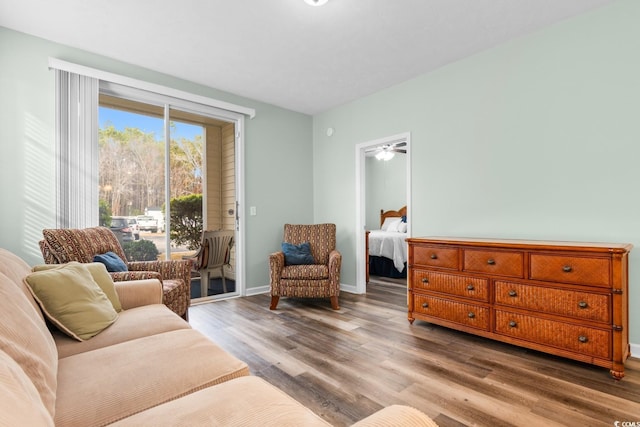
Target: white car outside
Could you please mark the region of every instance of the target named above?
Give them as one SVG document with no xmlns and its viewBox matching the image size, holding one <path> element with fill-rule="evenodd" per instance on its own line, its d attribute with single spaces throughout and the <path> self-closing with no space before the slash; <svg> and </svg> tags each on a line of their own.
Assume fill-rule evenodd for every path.
<svg viewBox="0 0 640 427">
<path fill-rule="evenodd" d="M 158 233 L 158 223 L 155 217 L 146 215 L 142 215 L 136 217 L 140 231 L 150 231 L 153 233 Z"/>
<path fill-rule="evenodd" d="M 140 229 L 136 218 L 134 217 L 127 217 L 127 221 L 132 232 L 135 240 L 139 240 L 140 238 Z"/>
</svg>

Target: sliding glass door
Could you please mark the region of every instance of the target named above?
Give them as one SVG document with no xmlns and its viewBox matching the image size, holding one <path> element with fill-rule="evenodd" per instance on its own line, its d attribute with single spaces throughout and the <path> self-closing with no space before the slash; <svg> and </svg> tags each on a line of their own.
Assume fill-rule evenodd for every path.
<svg viewBox="0 0 640 427">
<path fill-rule="evenodd" d="M 169 259 L 180 259 L 194 256 L 200 248 L 203 230 L 235 230 L 237 225 L 235 171 L 235 124 L 198 114 L 166 106 L 159 106 L 101 93 L 99 113 L 99 200 L 100 224 L 111 227 L 119 238 L 130 260 Z M 211 298 L 226 293 L 235 295 L 235 250 L 232 250 L 230 264 L 226 269 L 209 273 L 211 286 L 194 286 L 193 298 Z M 226 279 L 224 289 L 218 283 L 223 273 Z M 208 289 L 205 295 L 200 289 Z"/>
</svg>

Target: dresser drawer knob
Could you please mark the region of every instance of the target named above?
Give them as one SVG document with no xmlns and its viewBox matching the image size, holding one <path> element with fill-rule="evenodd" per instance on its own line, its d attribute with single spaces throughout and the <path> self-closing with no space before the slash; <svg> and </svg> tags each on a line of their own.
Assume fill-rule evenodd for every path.
<svg viewBox="0 0 640 427">
<path fill-rule="evenodd" d="M 422 278 L 422 280 L 421 280 L 423 284 L 427 284 L 429 283 L 429 279 L 425 277 L 426 278 Z"/>
<path fill-rule="evenodd" d="M 427 302 L 425 302 L 422 304 L 422 308 L 428 308 L 429 306 Z"/>
<path fill-rule="evenodd" d="M 563 272 L 564 272 L 568 273 L 572 271 L 572 267 L 570 265 L 566 265 L 562 267 Z"/>
<path fill-rule="evenodd" d="M 468 315 L 469 318 L 471 319 L 475 318 L 475 314 L 473 312 L 469 312 Z"/>
<path fill-rule="evenodd" d="M 582 335 L 578 337 L 578 340 L 582 343 L 587 343 L 588 341 L 588 337 L 584 336 L 582 336 Z"/>
<path fill-rule="evenodd" d="M 438 257 L 436 256 L 438 255 L 434 253 L 430 255 L 430 257 L 432 260 L 436 260 Z"/>
<path fill-rule="evenodd" d="M 514 290 L 509 290 L 508 295 L 511 297 L 515 297 L 517 296 L 517 292 Z"/>
<path fill-rule="evenodd" d="M 488 259 L 487 262 L 488 265 L 495 265 L 496 263 L 497 262 L 493 259 Z"/>
<path fill-rule="evenodd" d="M 588 303 L 584 301 L 580 301 L 578 304 L 579 308 L 584 309 L 588 307 Z"/>
<path fill-rule="evenodd" d="M 470 284 L 468 284 L 466 289 L 469 291 L 473 291 L 475 289 L 474 285 Z"/>
<path fill-rule="evenodd" d="M 517 327 L 517 322 L 515 321 L 510 321 L 509 323 L 509 327 L 513 328 Z"/>
</svg>

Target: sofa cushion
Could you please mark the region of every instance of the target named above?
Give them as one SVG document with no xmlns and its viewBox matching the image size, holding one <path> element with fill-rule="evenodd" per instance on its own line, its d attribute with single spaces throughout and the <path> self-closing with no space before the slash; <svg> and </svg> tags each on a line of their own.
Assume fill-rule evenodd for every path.
<svg viewBox="0 0 640 427">
<path fill-rule="evenodd" d="M 109 252 L 102 254 L 95 255 L 93 259 L 94 262 L 98 262 L 104 264 L 108 272 L 123 272 L 128 271 L 127 265 L 118 255 L 113 252 L 109 251 Z"/>
<path fill-rule="evenodd" d="M 327 426 L 331 425 L 307 408 L 274 386 L 262 379 L 254 376 L 249 376 L 232 380 L 216 386 L 208 388 L 124 419 L 113 426 L 167 426 L 249 426 L 258 424 L 262 427 L 299 426 Z"/>
<path fill-rule="evenodd" d="M 118 312 L 122 311 L 122 306 L 120 300 L 116 291 L 114 282 L 105 265 L 99 262 L 83 264 L 90 272 L 94 280 L 102 290 L 110 301 L 114 309 Z M 61 265 L 55 264 L 43 264 L 32 267 L 32 271 L 34 272 L 53 269 L 62 267 Z"/>
<path fill-rule="evenodd" d="M 0 311 L 3 315 L 0 324 L 0 349 L 8 354 L 22 369 L 37 389 L 44 405 L 50 415 L 54 417 L 57 382 L 58 357 L 54 341 L 44 321 L 19 287 L 5 275 L 0 272 Z"/>
<path fill-rule="evenodd" d="M 284 267 L 282 273 L 282 278 L 301 279 L 310 279 L 315 280 L 328 279 L 329 275 L 329 270 L 328 265 L 323 265 L 315 264 L 313 265 L 289 265 Z"/>
<path fill-rule="evenodd" d="M 59 358 L 61 358 L 123 342 L 174 330 L 191 328 L 189 324 L 162 304 L 155 304 L 137 307 L 120 312 L 117 319 L 113 324 L 91 339 L 80 342 L 58 331 L 52 333 L 58 350 Z"/>
<path fill-rule="evenodd" d="M 47 426 L 54 426 L 51 414 L 47 411 L 37 390 L 34 385 L 16 362 L 4 352 L 0 350 L 0 397 L 0 425 L 5 426 L 28 426 L 32 427 Z"/>
<path fill-rule="evenodd" d="M 73 262 L 57 268 L 35 272 L 30 274 L 24 279 L 31 289 L 36 300 L 49 320 L 58 328 L 73 338 L 80 340 L 86 340 L 96 335 L 115 321 L 118 315 L 112 304 L 93 278 L 91 274 L 84 264 Z"/>
<path fill-rule="evenodd" d="M 34 299 L 27 285 L 23 282 L 23 278 L 31 272 L 31 267 L 21 258 L 6 249 L 0 248 L 0 273 L 5 274 L 25 295 L 30 303 L 35 309 L 39 316 L 44 322 L 44 317 L 37 303 Z"/>
<path fill-rule="evenodd" d="M 58 388 L 55 419 L 56 426 L 80 426 L 103 425 L 216 384 L 250 374 L 247 365 L 223 350 L 197 331 L 190 329 L 182 329 L 137 339 L 59 359 Z"/>
</svg>

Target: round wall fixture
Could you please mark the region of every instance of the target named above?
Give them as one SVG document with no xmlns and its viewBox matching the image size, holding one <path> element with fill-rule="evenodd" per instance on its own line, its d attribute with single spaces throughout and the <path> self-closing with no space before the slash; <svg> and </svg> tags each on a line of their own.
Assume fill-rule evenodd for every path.
<svg viewBox="0 0 640 427">
<path fill-rule="evenodd" d="M 306 3 L 312 6 L 321 6 L 327 3 L 328 0 L 304 0 L 305 2 Z"/>
<path fill-rule="evenodd" d="M 326 131 L 326 135 L 330 137 L 331 136 L 333 135 L 334 131 L 335 130 L 331 127 L 328 127 Z"/>
</svg>

